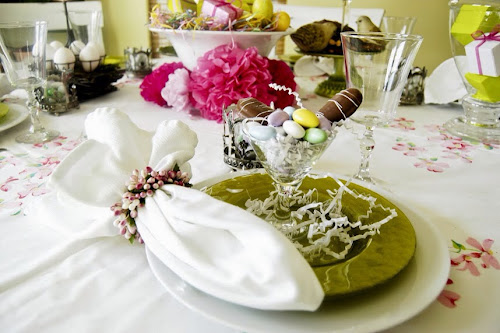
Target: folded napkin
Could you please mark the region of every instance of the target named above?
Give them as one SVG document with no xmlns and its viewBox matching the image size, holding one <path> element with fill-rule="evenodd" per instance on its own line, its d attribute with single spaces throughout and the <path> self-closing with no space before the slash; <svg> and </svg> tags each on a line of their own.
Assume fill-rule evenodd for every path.
<svg viewBox="0 0 500 333">
<path fill-rule="evenodd" d="M 223 202 L 197 190 L 176 185 L 164 185 L 151 196 L 146 198 L 146 205 L 138 209 L 138 215 L 135 219 L 139 233 L 150 251 L 181 278 L 200 290 L 227 301 L 254 308 L 278 310 L 317 310 L 323 299 L 324 293 L 312 269 L 288 239 L 268 223 L 240 208 Z M 160 124 L 154 134 L 140 129 L 124 114 L 115 109 L 101 108 L 87 116 L 85 127 L 88 139 L 69 154 L 54 171 L 49 182 L 55 193 L 37 212 L 43 221 L 53 218 L 52 226 L 70 233 L 72 229 L 85 228 L 76 232 L 78 236 L 85 237 L 109 235 L 111 229 L 118 230 L 111 225 L 115 217 L 109 207 L 120 200 L 125 189 L 125 184 L 133 170 L 150 166 L 155 170 L 170 170 L 177 164 L 182 171 L 190 172 L 188 161 L 193 156 L 197 141 L 197 135 L 180 121 L 167 121 Z M 78 211 L 78 217 L 71 213 L 72 207 Z"/>
<path fill-rule="evenodd" d="M 425 83 L 424 100 L 426 104 L 447 104 L 452 102 L 461 100 L 467 93 L 466 87 L 458 70 L 454 59 L 450 58 L 441 63 L 427 78 Z M 467 61 L 465 57 L 457 57 L 457 62 L 464 70 L 466 72 L 465 66 Z"/>
<path fill-rule="evenodd" d="M 314 76 L 319 76 L 327 74 L 331 75 L 334 69 L 334 59 L 332 58 L 317 56 L 310 56 L 306 55 L 297 60 L 294 66 L 294 74 L 297 76 L 305 76 L 309 77 Z"/>
</svg>

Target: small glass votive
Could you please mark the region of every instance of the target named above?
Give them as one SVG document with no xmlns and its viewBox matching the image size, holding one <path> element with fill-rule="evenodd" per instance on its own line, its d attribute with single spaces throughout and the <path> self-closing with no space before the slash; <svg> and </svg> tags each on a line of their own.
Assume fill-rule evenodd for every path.
<svg viewBox="0 0 500 333">
<path fill-rule="evenodd" d="M 424 85 L 427 72 L 426 68 L 415 67 L 410 70 L 409 74 L 408 79 L 403 90 L 400 100 L 400 105 L 421 105 L 424 100 Z"/>
<path fill-rule="evenodd" d="M 64 69 L 59 71 L 49 71 L 47 78 L 47 82 L 39 102 L 42 110 L 48 113 L 54 114 L 56 116 L 69 110 L 74 108 L 79 109 L 79 104 L 76 87 L 74 84 L 70 84 L 69 82 L 73 74 L 73 70 Z"/>
<path fill-rule="evenodd" d="M 256 154 L 251 145 L 243 133 L 242 123 L 245 118 L 240 116 L 236 105 L 232 105 L 223 110 L 224 131 L 223 136 L 224 162 L 235 171 L 249 169 L 262 168 L 261 164 L 257 158 Z"/>
<path fill-rule="evenodd" d="M 131 77 L 143 78 L 152 72 L 151 51 L 150 49 L 144 50 L 135 48 L 128 48 L 124 49 L 124 54 L 126 61 L 126 76 Z"/>
</svg>

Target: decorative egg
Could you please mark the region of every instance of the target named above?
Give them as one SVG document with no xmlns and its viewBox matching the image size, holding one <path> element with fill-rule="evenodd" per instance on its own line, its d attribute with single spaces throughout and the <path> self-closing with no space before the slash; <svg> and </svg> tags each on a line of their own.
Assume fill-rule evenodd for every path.
<svg viewBox="0 0 500 333">
<path fill-rule="evenodd" d="M 64 46 L 65 45 L 61 42 L 56 40 L 49 43 L 51 44 L 49 44 L 53 49 L 57 51 L 59 48 L 63 48 Z"/>
<path fill-rule="evenodd" d="M 331 122 L 327 118 L 322 115 L 317 114 L 319 121 L 319 126 L 317 126 L 323 130 L 328 131 L 332 128 L 332 126 Z"/>
<path fill-rule="evenodd" d="M 327 137 L 328 137 L 327 133 L 323 130 L 319 128 L 308 128 L 305 132 L 304 139 L 309 142 L 313 144 L 317 144 L 326 141 Z"/>
<path fill-rule="evenodd" d="M 293 114 L 292 115 L 293 120 L 295 121 L 304 127 L 310 128 L 319 126 L 319 120 L 317 116 L 311 111 L 307 109 L 303 108 L 299 109 L 295 110 Z"/>
<path fill-rule="evenodd" d="M 261 141 L 265 141 L 275 137 L 276 135 L 276 131 L 274 127 L 270 126 L 254 126 L 249 128 L 248 129 L 249 133 L 253 138 Z"/>
<path fill-rule="evenodd" d="M 288 113 L 287 113 L 282 110 L 278 109 L 271 113 L 268 117 L 268 121 L 270 125 L 276 127 L 280 126 L 287 120 L 289 120 L 289 116 Z"/>
<path fill-rule="evenodd" d="M 91 46 L 96 48 L 98 51 L 100 57 L 104 57 L 105 55 L 105 51 L 104 46 L 100 43 L 95 42 L 91 41 L 87 43 L 87 46 Z"/>
<path fill-rule="evenodd" d="M 62 47 L 58 49 L 57 49 L 54 54 L 54 63 L 57 69 L 61 70 L 70 69 L 74 69 L 75 59 L 76 61 L 74 54 L 68 48 Z"/>
<path fill-rule="evenodd" d="M 99 52 L 96 48 L 89 43 L 82 49 L 79 55 L 79 58 L 82 64 L 84 71 L 89 72 L 90 72 L 96 69 L 99 64 L 99 58 L 100 60 Z"/>
<path fill-rule="evenodd" d="M 55 52 L 54 48 L 49 44 L 47 44 L 46 47 L 45 51 L 46 57 L 46 66 L 47 70 L 52 70 L 53 68 L 53 63 Z"/>
<path fill-rule="evenodd" d="M 299 139 L 303 138 L 305 134 L 305 130 L 301 125 L 296 122 L 292 120 L 288 120 L 283 123 L 283 128 L 286 133 L 291 136 L 297 139 Z"/>
<path fill-rule="evenodd" d="M 79 55 L 81 51 L 85 46 L 85 45 L 82 41 L 78 40 L 76 40 L 72 42 L 70 46 L 70 50 L 72 51 L 74 55 Z"/>
</svg>

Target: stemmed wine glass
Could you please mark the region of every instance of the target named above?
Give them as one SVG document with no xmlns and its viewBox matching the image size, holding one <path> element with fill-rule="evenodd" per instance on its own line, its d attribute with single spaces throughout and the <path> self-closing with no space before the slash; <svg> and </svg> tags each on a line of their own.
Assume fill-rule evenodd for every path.
<svg viewBox="0 0 500 333">
<path fill-rule="evenodd" d="M 22 22 L 0 23 L 0 59 L 4 69 L 11 84 L 15 87 L 25 89 L 28 94 L 27 106 L 29 110 L 31 122 L 31 126 L 29 132 L 16 137 L 16 141 L 22 143 L 40 143 L 52 140 L 60 134 L 57 131 L 45 129 L 41 123 L 39 117 L 39 112 L 40 108 L 37 99 L 37 94 L 41 94 L 42 88 L 45 82 L 46 70 L 46 63 L 45 50 L 47 38 L 47 22 L 43 21 L 37 21 L 35 22 Z"/>
<path fill-rule="evenodd" d="M 422 36 L 375 32 L 375 33 L 342 32 L 341 37 L 343 48 L 347 88 L 358 88 L 363 95 L 363 101 L 359 108 L 350 119 L 365 126 L 365 131 L 360 143 L 362 158 L 359 170 L 353 178 L 373 184 L 376 183 L 370 174 L 369 168 L 370 158 L 375 145 L 373 134 L 374 128 L 386 125 L 395 118 L 397 107 L 410 70 L 414 59 L 423 40 Z"/>
<path fill-rule="evenodd" d="M 336 135 L 336 131 L 335 127 L 328 131 L 326 140 L 320 143 L 311 143 L 300 139 L 296 139 L 289 135 L 286 136 L 278 134 L 272 138 L 264 140 L 256 138 L 251 134 L 249 129 L 252 125 L 257 126 L 262 126 L 261 124 L 266 122 L 266 118 L 248 118 L 243 121 L 243 132 L 249 141 L 257 156 L 266 171 L 273 181 L 274 186 L 277 191 L 273 208 L 272 215 L 267 217 L 266 220 L 271 223 L 279 230 L 292 238 L 303 236 L 304 232 L 301 228 L 297 228 L 297 224 L 292 217 L 292 201 L 303 180 L 310 171 L 315 163 L 332 142 Z"/>
</svg>

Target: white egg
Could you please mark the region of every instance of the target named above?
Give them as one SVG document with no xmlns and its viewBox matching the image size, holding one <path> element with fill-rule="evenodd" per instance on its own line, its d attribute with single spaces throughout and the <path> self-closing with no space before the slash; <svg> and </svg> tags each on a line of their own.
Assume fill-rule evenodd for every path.
<svg viewBox="0 0 500 333">
<path fill-rule="evenodd" d="M 55 49 L 53 50 L 58 50 L 60 48 L 64 47 L 64 44 L 62 42 L 55 40 L 50 43 L 50 47 L 51 46 Z"/>
<path fill-rule="evenodd" d="M 74 54 L 67 48 L 63 47 L 56 50 L 54 56 L 54 63 L 57 69 L 61 70 L 66 69 L 74 69 L 74 65 L 76 60 Z"/>
<path fill-rule="evenodd" d="M 70 50 L 76 55 L 79 55 L 81 51 L 85 46 L 85 44 L 80 40 L 76 40 L 72 42 L 70 46 Z"/>
<path fill-rule="evenodd" d="M 86 45 L 90 45 L 94 47 L 98 50 L 100 58 L 105 56 L 105 51 L 104 47 L 101 43 L 93 42 L 95 41 L 91 41 Z"/>
<path fill-rule="evenodd" d="M 83 68 L 86 72 L 90 72 L 96 69 L 99 64 L 99 61 L 100 57 L 98 49 L 89 43 L 81 50 L 79 57 L 81 63 Z"/>
<path fill-rule="evenodd" d="M 47 61 L 54 60 L 55 51 L 57 51 L 49 44 L 47 44 L 46 47 L 46 59 Z"/>
</svg>

